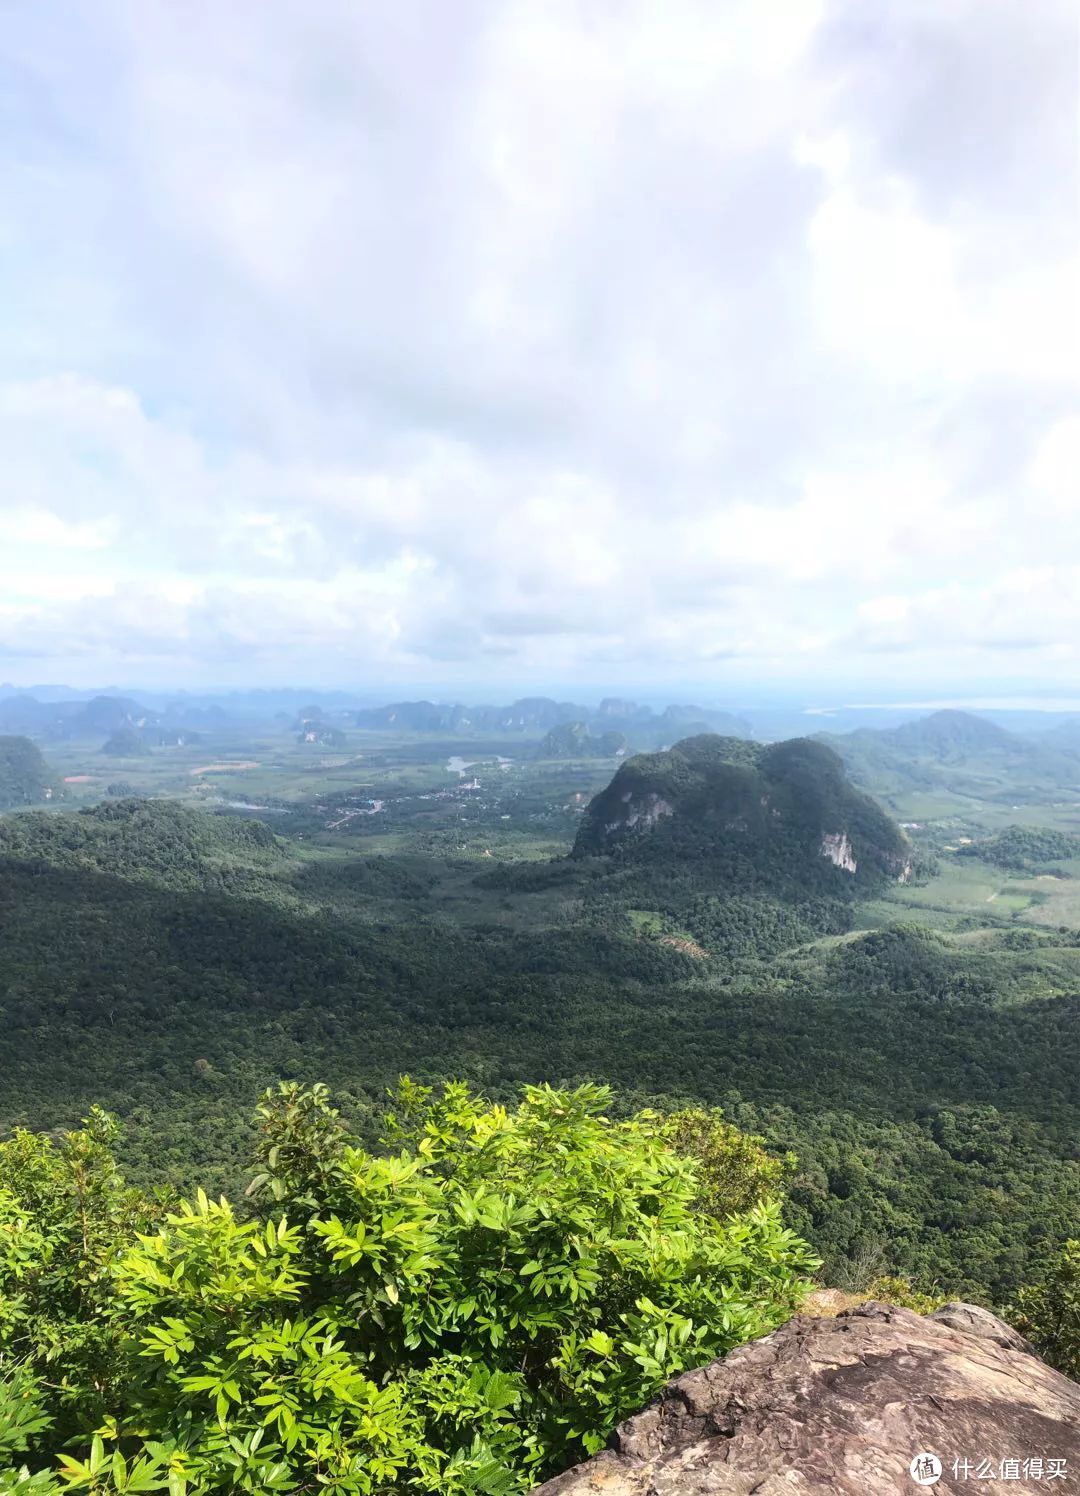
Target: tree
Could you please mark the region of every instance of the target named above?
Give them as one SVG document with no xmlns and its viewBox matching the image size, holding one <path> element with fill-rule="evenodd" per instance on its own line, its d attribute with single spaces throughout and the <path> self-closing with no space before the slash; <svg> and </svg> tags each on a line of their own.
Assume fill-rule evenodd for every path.
<svg viewBox="0 0 1080 1496">
<path fill-rule="evenodd" d="M 735 1178 L 744 1210 L 728 1212 L 716 1168 L 704 1189 L 699 1162 L 672 1146 L 672 1124 L 651 1110 L 613 1122 L 607 1089 L 528 1087 L 515 1110 L 489 1104 L 458 1083 L 436 1092 L 405 1079 L 398 1087 L 382 1148 L 370 1152 L 347 1134 L 323 1089 L 280 1085 L 260 1106 L 260 1161 L 244 1210 L 199 1194 L 140 1230 L 118 1218 L 112 1171 L 92 1128 L 59 1146 L 70 1163 L 54 1180 L 67 1202 L 57 1233 L 48 1190 L 22 1188 L 43 1176 L 0 1151 L 0 1187 L 18 1229 L 5 1235 L 10 1271 L 32 1280 L 54 1271 L 48 1231 L 76 1267 L 54 1311 L 76 1325 L 89 1308 L 87 1331 L 67 1354 L 63 1340 L 25 1334 L 23 1306 L 0 1337 L 5 1358 L 20 1350 L 42 1422 L 16 1435 L 38 1456 L 59 1450 L 66 1487 L 91 1491 L 330 1491 L 386 1496 L 392 1491 L 513 1494 L 601 1446 L 616 1422 L 648 1400 L 672 1376 L 772 1329 L 795 1310 L 817 1263 L 809 1248 L 781 1225 L 770 1160 L 711 1119 L 706 1131 L 714 1161 L 724 1141 L 741 1160 Z M 25 1136 L 20 1147 L 56 1165 L 52 1144 Z M 80 1176 L 99 1183 L 79 1194 Z"/>
<path fill-rule="evenodd" d="M 1068 1376 L 1080 1380 L 1080 1238 L 1065 1241 L 1060 1257 L 1051 1268 L 1044 1282 L 1022 1288 L 1018 1293 L 1016 1305 L 1011 1317 L 1017 1329 L 1029 1337 L 1047 1361 Z"/>
</svg>

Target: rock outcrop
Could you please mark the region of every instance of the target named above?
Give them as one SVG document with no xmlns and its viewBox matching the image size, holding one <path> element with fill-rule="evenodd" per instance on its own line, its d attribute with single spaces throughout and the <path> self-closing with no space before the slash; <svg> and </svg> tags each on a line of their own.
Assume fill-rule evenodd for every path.
<svg viewBox="0 0 1080 1496">
<path fill-rule="evenodd" d="M 829 859 L 836 866 L 853 874 L 857 873 L 857 863 L 847 834 L 843 832 L 827 833 L 822 837 L 821 854 Z"/>
<path fill-rule="evenodd" d="M 608 823 L 607 829 L 613 832 L 636 829 L 647 830 L 655 826 L 662 817 L 674 815 L 674 808 L 670 802 L 654 791 L 648 791 L 636 797 L 629 790 L 622 795 L 621 813 L 616 820 Z"/>
<path fill-rule="evenodd" d="M 951 1304 L 926 1317 L 885 1304 L 869 1302 L 830 1318 L 796 1317 L 774 1332 L 670 1383 L 656 1402 L 618 1427 L 609 1450 L 540 1487 L 535 1496 L 745 1496 L 810 1492 L 846 1496 L 915 1491 L 923 1484 L 945 1491 L 982 1489 L 1033 1492 L 1080 1490 L 1080 1387 L 1041 1362 L 1028 1342 L 989 1312 L 972 1305 Z"/>
</svg>

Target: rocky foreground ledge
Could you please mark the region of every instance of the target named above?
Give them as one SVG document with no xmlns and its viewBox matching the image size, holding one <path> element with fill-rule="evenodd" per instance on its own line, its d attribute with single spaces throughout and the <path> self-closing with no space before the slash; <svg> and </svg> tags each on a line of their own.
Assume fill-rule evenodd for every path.
<svg viewBox="0 0 1080 1496">
<path fill-rule="evenodd" d="M 1046 1365 L 1022 1337 L 984 1309 L 955 1302 L 927 1316 L 872 1301 L 830 1318 L 796 1317 L 770 1335 L 738 1348 L 722 1359 L 671 1381 L 658 1400 L 615 1430 L 610 1450 L 541 1486 L 533 1496 L 764 1496 L 808 1492 L 845 1496 L 918 1491 L 920 1486 L 973 1493 L 1080 1493 L 1080 1387 Z M 913 1459 L 930 1456 L 912 1472 Z"/>
</svg>

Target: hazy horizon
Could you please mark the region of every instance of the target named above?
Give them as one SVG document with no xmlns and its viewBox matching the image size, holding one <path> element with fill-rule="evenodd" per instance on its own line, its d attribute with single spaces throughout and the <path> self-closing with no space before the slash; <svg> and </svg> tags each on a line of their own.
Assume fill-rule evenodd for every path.
<svg viewBox="0 0 1080 1496">
<path fill-rule="evenodd" d="M 831 718 L 856 719 L 864 715 L 901 721 L 948 709 L 992 716 L 1057 719 L 1080 713 L 1080 696 L 1053 692 L 1010 695 L 933 694 L 907 698 L 847 699 L 841 692 L 824 698 L 796 688 L 767 690 L 748 695 L 720 694 L 706 684 L 685 684 L 668 689 L 625 692 L 598 683 L 552 684 L 518 683 L 501 690 L 464 682 L 446 689 L 433 686 L 403 693 L 399 683 L 352 685 L 278 681 L 267 685 L 186 688 L 164 683 L 99 682 L 77 687 L 68 682 L 15 682 L 0 679 L 0 701 L 13 694 L 36 696 L 41 702 L 106 695 L 142 698 L 149 702 L 248 699 L 260 696 L 331 701 L 339 697 L 341 705 L 381 706 L 403 700 L 429 700 L 446 704 L 499 705 L 530 697 L 552 698 L 594 709 L 603 699 L 616 697 L 656 710 L 676 704 L 775 718 L 804 716 L 820 730 L 827 728 Z"/>
</svg>

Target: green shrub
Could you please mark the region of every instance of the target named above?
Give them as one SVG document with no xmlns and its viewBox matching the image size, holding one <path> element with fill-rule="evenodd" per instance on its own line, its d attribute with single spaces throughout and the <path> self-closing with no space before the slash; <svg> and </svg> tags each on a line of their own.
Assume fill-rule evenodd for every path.
<svg viewBox="0 0 1080 1496">
<path fill-rule="evenodd" d="M 1080 1239 L 1072 1239 L 1065 1242 L 1061 1255 L 1042 1283 L 1023 1288 L 1018 1292 L 1016 1305 L 1009 1316 L 1017 1329 L 1030 1338 L 1043 1357 L 1052 1365 L 1070 1377 L 1080 1380 Z"/>
<path fill-rule="evenodd" d="M 119 1255 L 153 1217 L 154 1208 L 144 1195 L 127 1187 L 118 1175 L 112 1149 L 118 1126 L 106 1113 L 94 1107 L 83 1128 L 55 1139 L 18 1129 L 0 1148 L 0 1368 L 26 1366 L 53 1390 L 51 1413 L 60 1442 L 81 1428 L 93 1427 L 108 1412 L 112 1385 L 120 1369 L 120 1329 L 114 1320 L 114 1266 Z"/>
<path fill-rule="evenodd" d="M 939 1294 L 928 1293 L 917 1288 L 908 1277 L 900 1275 L 882 1275 L 871 1284 L 868 1291 L 869 1299 L 883 1302 L 910 1309 L 919 1314 L 929 1314 L 944 1305 L 946 1299 Z"/>
<path fill-rule="evenodd" d="M 708 1113 L 611 1121 L 606 1089 L 529 1087 L 515 1110 L 490 1105 L 455 1083 L 439 1094 L 404 1080 L 381 1152 L 368 1152 L 346 1134 L 323 1089 L 283 1085 L 261 1106 L 260 1166 L 243 1210 L 202 1195 L 166 1212 L 123 1190 L 112 1169 L 101 1118 L 58 1145 L 25 1133 L 0 1149 L 4 1267 L 0 1349 L 52 1390 L 32 1407 L 42 1420 L 25 1433 L 40 1467 L 59 1451 L 63 1490 L 187 1492 L 516 1493 L 601 1446 L 617 1421 L 649 1400 L 670 1377 L 774 1328 L 796 1308 L 818 1261 L 782 1223 L 774 1190 L 780 1168 L 756 1144 Z"/>
<path fill-rule="evenodd" d="M 52 1421 L 44 1409 L 40 1389 L 31 1373 L 25 1367 L 17 1366 L 5 1377 L 0 1377 L 0 1465 L 8 1468 L 0 1468 L 0 1493 L 19 1492 L 50 1492 L 58 1489 L 47 1471 L 32 1477 L 24 1465 L 17 1469 L 10 1463 L 14 1454 L 25 1454 L 35 1437 L 50 1427 Z"/>
<path fill-rule="evenodd" d="M 782 1160 L 772 1157 L 765 1151 L 763 1138 L 742 1132 L 724 1119 L 721 1109 L 690 1108 L 668 1115 L 664 1125 L 664 1136 L 676 1153 L 695 1161 L 698 1186 L 696 1209 L 720 1219 L 749 1210 L 774 1196 L 792 1174 L 797 1162 L 794 1154 L 788 1152 Z"/>
</svg>

